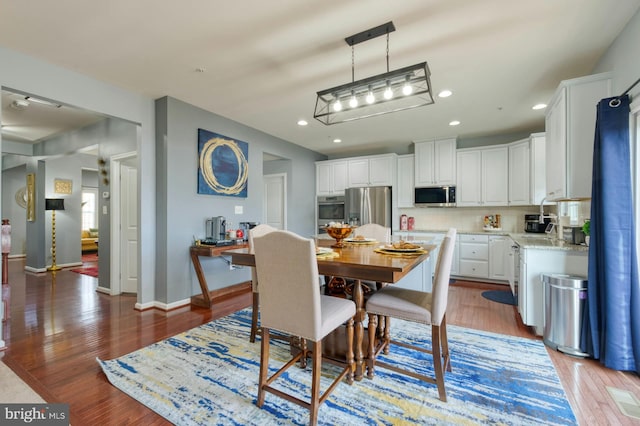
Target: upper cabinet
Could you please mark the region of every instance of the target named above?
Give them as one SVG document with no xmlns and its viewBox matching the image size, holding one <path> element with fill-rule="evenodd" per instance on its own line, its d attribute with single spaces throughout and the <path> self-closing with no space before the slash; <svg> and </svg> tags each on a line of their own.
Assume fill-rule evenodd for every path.
<svg viewBox="0 0 640 426">
<path fill-rule="evenodd" d="M 545 123 L 546 131 L 546 195 L 549 200 L 560 200 L 586 198 L 591 198 L 592 163 L 597 103 L 602 99 L 611 96 L 611 73 L 604 73 L 563 81 L 560 85 L 553 97 L 547 110 Z"/>
<path fill-rule="evenodd" d="M 501 206 L 508 205 L 508 161 L 509 157 L 507 145 L 495 147 L 478 149 L 462 149 L 457 151 L 457 186 L 456 201 L 458 206 Z"/>
<path fill-rule="evenodd" d="M 395 181 L 397 154 L 385 154 L 376 156 L 358 157 L 347 159 L 347 187 L 393 186 Z"/>
<path fill-rule="evenodd" d="M 397 191 L 398 199 L 397 204 L 399 208 L 410 208 L 414 207 L 414 154 L 409 154 L 407 155 L 401 155 L 397 157 Z"/>
<path fill-rule="evenodd" d="M 418 142 L 415 143 L 415 187 L 421 187 L 439 185 L 456 185 L 456 138 L 448 139 Z"/>
<path fill-rule="evenodd" d="M 510 143 L 508 148 L 509 156 L 509 205 L 530 205 L 530 142 L 528 138 L 524 140 Z"/>
<path fill-rule="evenodd" d="M 545 133 L 534 133 L 529 138 L 518 141 L 509 144 L 509 205 L 539 205 L 546 194 L 545 157 Z"/>
<path fill-rule="evenodd" d="M 530 136 L 530 193 L 531 204 L 539 205 L 546 196 L 546 137 L 545 133 L 535 133 Z"/>
<path fill-rule="evenodd" d="M 331 195 L 342 195 L 344 194 L 347 182 L 347 160 L 330 160 L 330 161 L 316 162 L 316 195 L 320 196 Z"/>
</svg>

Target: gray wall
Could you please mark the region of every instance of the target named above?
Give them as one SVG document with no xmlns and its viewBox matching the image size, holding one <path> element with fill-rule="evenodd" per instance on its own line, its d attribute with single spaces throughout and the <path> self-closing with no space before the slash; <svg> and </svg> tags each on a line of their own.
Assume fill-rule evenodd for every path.
<svg viewBox="0 0 640 426">
<path fill-rule="evenodd" d="M 604 72 L 611 71 L 613 75 L 613 93 L 618 96 L 630 87 L 640 76 L 640 56 L 638 52 L 640 41 L 640 10 L 631 19 L 607 51 L 598 62 L 592 73 L 594 74 Z M 637 84 L 630 92 L 633 101 L 634 96 L 640 95 L 640 84 Z"/>
<path fill-rule="evenodd" d="M 158 260 L 157 265 L 157 300 L 169 304 L 184 300 L 201 291 L 187 250 L 195 238 L 205 237 L 205 219 L 215 216 L 224 216 L 236 226 L 240 221 L 262 221 L 263 189 L 263 152 L 291 160 L 276 163 L 288 163 L 288 230 L 305 235 L 311 235 L 314 229 L 315 193 L 315 161 L 326 158 L 325 156 L 277 138 L 170 97 L 165 97 L 156 101 L 157 163 L 158 184 L 156 197 L 158 202 L 157 223 Z M 206 195 L 197 193 L 197 140 L 199 127 L 249 144 L 249 173 L 247 198 Z M 203 259 L 202 263 L 211 290 L 227 286 L 251 279 L 247 269 L 230 271 L 228 265 L 221 259 Z M 242 206 L 244 213 L 237 216 L 234 212 L 235 206 Z"/>
<path fill-rule="evenodd" d="M 155 160 L 154 105 L 153 100 L 136 93 L 102 82 L 81 74 L 2 47 L 0 47 L 0 86 L 7 89 L 35 95 L 69 105 L 140 124 L 137 136 L 139 191 L 139 254 L 138 271 L 139 279 L 138 306 L 142 308 L 152 306 L 155 298 L 154 282 L 155 264 Z M 44 221 L 44 214 L 36 219 Z M 0 135 L 0 148 L 4 147 Z M 33 243 L 42 245 L 43 241 Z"/>
<path fill-rule="evenodd" d="M 21 189 L 26 187 L 26 166 L 23 159 L 22 164 L 2 171 L 2 219 L 9 219 L 11 227 L 11 247 L 10 256 L 24 255 L 26 252 L 26 209 L 18 204 L 15 199 L 16 192 Z"/>
<path fill-rule="evenodd" d="M 137 140 L 137 126 L 127 121 L 109 118 L 94 124 L 44 140 L 35 145 L 33 150 L 38 156 L 38 162 L 45 167 L 37 177 L 39 187 L 43 189 L 36 198 L 36 206 L 44 206 L 44 198 L 63 198 L 65 202 L 65 211 L 56 212 L 56 264 L 61 265 L 81 263 L 81 208 L 83 176 L 83 168 L 98 168 L 96 155 L 76 153 L 79 149 L 94 145 L 99 146 L 99 155 L 107 159 L 112 155 L 136 150 Z M 44 212 L 44 223 L 32 222 L 25 223 L 25 234 L 20 236 L 21 222 L 26 222 L 26 215 L 12 217 L 12 223 L 16 224 L 16 234 L 12 226 L 12 237 L 18 241 L 26 239 L 34 244 L 25 244 L 26 266 L 31 270 L 42 270 L 52 262 L 52 256 L 50 250 L 52 237 L 51 228 L 51 212 Z M 110 288 L 110 198 L 98 198 L 100 240 L 99 266 L 100 270 L 99 285 L 104 288 Z M 54 194 L 54 179 L 70 180 L 72 184 L 72 194 Z M 98 194 L 110 190 L 108 185 L 97 179 L 94 171 L 93 185 L 98 188 Z M 16 183 L 3 182 L 3 191 L 9 184 L 12 188 Z M 8 178 L 7 172 L 3 172 L 3 178 Z M 20 180 L 25 181 L 25 173 Z M 102 213 L 105 207 L 107 214 Z"/>
</svg>

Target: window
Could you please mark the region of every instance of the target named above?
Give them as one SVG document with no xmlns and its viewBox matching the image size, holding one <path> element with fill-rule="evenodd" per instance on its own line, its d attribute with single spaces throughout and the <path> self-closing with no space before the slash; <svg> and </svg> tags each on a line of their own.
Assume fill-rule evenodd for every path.
<svg viewBox="0 0 640 426">
<path fill-rule="evenodd" d="M 98 192 L 97 188 L 83 188 L 82 193 L 82 229 L 87 230 L 91 228 L 98 228 Z"/>
</svg>

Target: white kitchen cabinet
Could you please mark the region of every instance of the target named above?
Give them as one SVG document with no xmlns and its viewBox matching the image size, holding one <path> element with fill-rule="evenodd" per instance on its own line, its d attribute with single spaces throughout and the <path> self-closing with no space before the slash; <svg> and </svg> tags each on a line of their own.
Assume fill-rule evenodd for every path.
<svg viewBox="0 0 640 426">
<path fill-rule="evenodd" d="M 503 206 L 508 205 L 508 149 L 505 145 L 500 147 L 482 149 L 482 187 L 483 205 L 496 206 Z"/>
<path fill-rule="evenodd" d="M 413 153 L 408 155 L 400 155 L 397 159 L 397 193 L 398 197 L 397 206 L 400 208 L 410 208 L 414 207 L 414 157 Z"/>
<path fill-rule="evenodd" d="M 508 204 L 508 161 L 509 155 L 507 145 L 489 148 L 477 149 L 462 149 L 457 151 L 457 187 L 456 202 L 459 207 L 470 206 L 500 206 Z"/>
<path fill-rule="evenodd" d="M 531 204 L 535 205 L 539 205 L 546 196 L 546 137 L 545 133 L 535 133 L 530 136 L 530 192 Z"/>
<path fill-rule="evenodd" d="M 514 142 L 509 144 L 509 176 L 508 180 L 509 186 L 509 206 L 524 205 L 539 205 L 546 194 L 546 173 L 545 144 L 546 142 L 545 133 L 533 133 L 529 138 Z"/>
<path fill-rule="evenodd" d="M 544 324 L 544 289 L 541 274 L 566 274 L 587 277 L 588 265 L 588 251 L 555 250 L 526 248 L 520 248 L 520 275 L 518 291 L 518 308 L 524 324 L 533 327 L 537 335 L 542 335 Z"/>
<path fill-rule="evenodd" d="M 331 195 L 343 195 L 347 184 L 347 160 L 330 160 L 326 161 L 316 162 L 316 195 L 320 196 Z"/>
<path fill-rule="evenodd" d="M 358 157 L 347 159 L 348 170 L 347 175 L 347 187 L 393 186 L 396 178 L 396 165 L 397 157 L 395 153 L 376 156 Z"/>
<path fill-rule="evenodd" d="M 547 110 L 545 123 L 546 137 L 546 195 L 549 200 L 561 200 L 591 197 L 592 159 L 597 104 L 601 99 L 611 96 L 611 77 L 610 72 L 562 81 L 552 99 Z"/>
<path fill-rule="evenodd" d="M 509 175 L 508 179 L 509 193 L 509 205 L 527 205 L 531 204 L 530 195 L 530 139 L 526 139 L 516 142 L 510 143 L 508 147 L 509 157 Z"/>
<path fill-rule="evenodd" d="M 455 244 L 454 249 L 452 262 L 450 275 L 454 276 L 459 274 L 459 234 L 456 234 Z"/>
<path fill-rule="evenodd" d="M 509 255 L 511 251 L 511 245 L 512 239 L 507 236 L 489 236 L 489 278 L 493 280 L 508 281 L 509 273 Z"/>
<path fill-rule="evenodd" d="M 457 206 L 461 207 L 466 206 L 477 206 L 482 204 L 481 163 L 481 150 L 458 150 L 457 157 L 457 179 L 456 198 Z"/>
<path fill-rule="evenodd" d="M 464 234 L 460 234 L 459 243 L 459 275 L 474 278 L 488 278 L 489 272 L 489 254 L 488 235 Z"/>
<path fill-rule="evenodd" d="M 415 187 L 421 187 L 439 185 L 456 185 L 456 138 L 449 139 L 435 140 L 415 142 L 414 146 L 415 150 Z"/>
</svg>

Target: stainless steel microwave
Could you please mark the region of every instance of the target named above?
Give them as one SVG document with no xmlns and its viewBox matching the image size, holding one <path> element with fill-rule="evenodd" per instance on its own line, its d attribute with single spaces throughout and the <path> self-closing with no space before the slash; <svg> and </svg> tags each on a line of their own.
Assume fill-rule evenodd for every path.
<svg viewBox="0 0 640 426">
<path fill-rule="evenodd" d="M 438 186 L 436 187 L 425 187 L 415 188 L 414 197 L 414 204 L 419 207 L 456 207 L 456 186 Z"/>
</svg>

